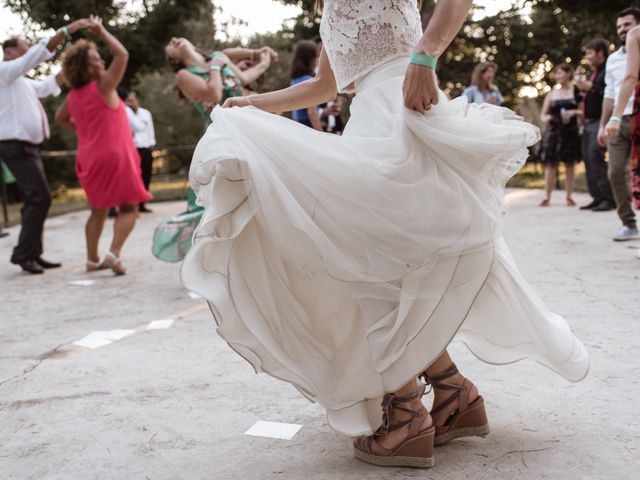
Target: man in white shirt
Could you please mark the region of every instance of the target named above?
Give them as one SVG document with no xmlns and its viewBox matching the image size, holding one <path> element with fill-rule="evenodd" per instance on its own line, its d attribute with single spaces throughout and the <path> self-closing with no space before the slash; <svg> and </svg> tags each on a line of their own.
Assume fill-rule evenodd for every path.
<svg viewBox="0 0 640 480">
<path fill-rule="evenodd" d="M 143 128 L 139 130 L 134 128 L 134 141 L 140 155 L 141 161 L 142 178 L 146 189 L 148 192 L 152 173 L 152 165 L 153 159 L 152 154 L 152 150 L 156 143 L 154 126 L 152 116 L 149 110 L 140 107 L 136 93 L 131 91 L 127 94 L 126 101 L 126 105 L 131 108 L 138 123 L 142 124 Z M 145 213 L 151 212 L 143 202 L 140 206 L 139 211 Z"/>
<path fill-rule="evenodd" d="M 21 229 L 17 245 L 13 250 L 11 262 L 20 266 L 24 271 L 36 274 L 43 273 L 45 268 L 61 267 L 59 263 L 48 262 L 42 258 L 42 237 L 44 224 L 51 202 L 51 197 L 39 150 L 39 144 L 49 136 L 49 126 L 47 116 L 38 98 L 60 93 L 59 87 L 63 80 L 60 74 L 51 76 L 41 81 L 28 79 L 23 76 L 42 62 L 53 57 L 55 50 L 65 38 L 69 39 L 74 32 L 89 25 L 89 20 L 81 19 L 61 28 L 49 41 L 43 40 L 31 47 L 25 41 L 15 38 L 7 40 L 2 44 L 3 52 L 3 60 L 0 64 L 0 158 L 8 167 L 14 176 L 24 203 L 21 213 Z"/>
<path fill-rule="evenodd" d="M 620 123 L 620 136 L 608 140 L 609 161 L 608 174 L 617 207 L 617 213 L 623 225 L 617 234 L 612 239 L 616 241 L 625 241 L 640 238 L 636 221 L 636 217 L 631 204 L 629 185 L 627 175 L 632 146 L 632 116 L 635 96 L 631 96 L 628 103 L 625 107 L 623 116 Z M 624 46 L 627 34 L 632 28 L 640 24 L 640 9 L 632 7 L 619 12 L 616 22 L 617 32 L 623 46 L 609 56 L 606 63 L 605 88 L 601 120 L 598 135 L 599 143 L 604 146 L 606 139 L 606 126 L 612 114 L 619 91 L 626 72 L 627 56 Z"/>
</svg>

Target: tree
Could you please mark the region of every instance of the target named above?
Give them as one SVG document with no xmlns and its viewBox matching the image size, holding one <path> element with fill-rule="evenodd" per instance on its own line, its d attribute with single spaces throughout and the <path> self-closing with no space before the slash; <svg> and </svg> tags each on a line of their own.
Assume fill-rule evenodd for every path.
<svg viewBox="0 0 640 480">
<path fill-rule="evenodd" d="M 113 34 L 125 44 L 130 54 L 129 65 L 123 82 L 127 87 L 139 71 L 146 72 L 157 70 L 165 67 L 166 61 L 163 48 L 173 36 L 186 36 L 201 44 L 212 44 L 215 31 L 213 19 L 214 6 L 210 0 L 143 0 L 141 9 L 133 10 L 127 7 L 128 2 L 121 0 L 5 0 L 5 5 L 15 12 L 28 17 L 26 20 L 39 29 L 59 28 L 74 19 L 86 17 L 93 13 L 100 16 Z M 108 58 L 107 51 L 101 50 Z"/>
</svg>

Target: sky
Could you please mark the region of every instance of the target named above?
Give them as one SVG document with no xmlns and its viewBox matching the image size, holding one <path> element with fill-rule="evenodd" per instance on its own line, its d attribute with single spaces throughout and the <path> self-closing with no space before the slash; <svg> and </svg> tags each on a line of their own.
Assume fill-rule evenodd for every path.
<svg viewBox="0 0 640 480">
<path fill-rule="evenodd" d="M 274 1 L 262 0 L 213 0 L 216 6 L 222 8 L 222 13 L 218 21 L 225 21 L 233 17 L 246 21 L 248 26 L 233 26 L 230 30 L 231 34 L 246 38 L 255 33 L 261 33 L 277 31 L 285 19 L 296 16 L 298 9 L 293 6 L 286 6 Z M 22 32 L 22 24 L 19 16 L 10 12 L 8 8 L 0 6 L 0 41 L 8 37 Z M 486 7 L 485 14 L 490 15 L 507 8 L 512 4 L 512 0 L 476 0 L 474 5 Z M 0 5 L 5 4 L 0 0 Z"/>
</svg>

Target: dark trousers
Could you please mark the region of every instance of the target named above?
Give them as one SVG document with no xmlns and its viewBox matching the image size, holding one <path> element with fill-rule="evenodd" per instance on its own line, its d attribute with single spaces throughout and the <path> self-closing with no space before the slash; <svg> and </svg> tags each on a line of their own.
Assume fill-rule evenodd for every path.
<svg viewBox="0 0 640 480">
<path fill-rule="evenodd" d="M 152 165 L 153 161 L 152 152 L 150 148 L 137 148 L 141 159 L 141 163 L 142 179 L 146 190 L 149 191 L 149 189 L 152 173 Z M 143 205 L 144 203 L 140 204 Z"/>
<path fill-rule="evenodd" d="M 606 201 L 615 206 L 613 195 L 607 173 L 607 165 L 605 161 L 605 149 L 598 144 L 597 137 L 599 126 L 599 119 L 586 119 L 585 125 L 581 141 L 582 156 L 585 163 L 587 181 L 589 193 L 597 204 Z"/>
<path fill-rule="evenodd" d="M 26 142 L 9 140 L 0 142 L 0 158 L 8 167 L 16 179 L 19 191 L 24 203 L 21 213 L 21 229 L 17 245 L 13 251 L 11 262 L 20 263 L 38 258 L 43 252 L 42 237 L 44 225 L 51 203 L 51 196 L 38 146 Z"/>
</svg>

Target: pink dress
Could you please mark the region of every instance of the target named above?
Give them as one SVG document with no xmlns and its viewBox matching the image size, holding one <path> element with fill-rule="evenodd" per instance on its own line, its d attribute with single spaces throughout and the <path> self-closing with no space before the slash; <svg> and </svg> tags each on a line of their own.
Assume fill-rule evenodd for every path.
<svg viewBox="0 0 640 480">
<path fill-rule="evenodd" d="M 120 100 L 117 108 L 111 108 L 106 102 L 99 89 L 97 81 L 94 81 L 81 88 L 72 90 L 67 99 L 68 110 L 75 124 L 78 143 L 77 149 L 76 172 L 80 183 L 86 193 L 89 204 L 92 208 L 107 208 L 129 204 L 136 204 L 149 200 L 152 195 L 145 189 L 141 176 L 140 158 L 134 144 L 132 132 L 127 116 L 124 103 Z"/>
</svg>

